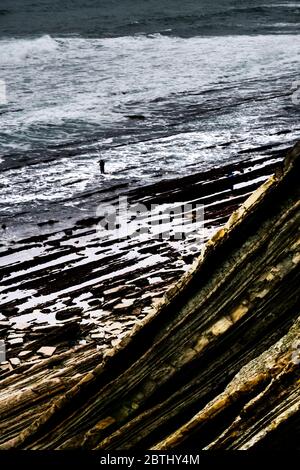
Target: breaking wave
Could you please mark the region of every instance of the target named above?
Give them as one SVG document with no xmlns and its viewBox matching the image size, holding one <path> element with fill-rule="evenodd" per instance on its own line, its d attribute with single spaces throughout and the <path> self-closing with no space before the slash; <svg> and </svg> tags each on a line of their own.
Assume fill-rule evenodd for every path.
<svg viewBox="0 0 300 470">
<path fill-rule="evenodd" d="M 45 35 L 41 37 L 34 39 L 16 39 L 2 40 L 0 43 L 0 64 L 12 64 L 27 60 L 36 57 L 48 59 L 48 55 L 59 48 L 59 43 L 49 35 Z"/>
</svg>

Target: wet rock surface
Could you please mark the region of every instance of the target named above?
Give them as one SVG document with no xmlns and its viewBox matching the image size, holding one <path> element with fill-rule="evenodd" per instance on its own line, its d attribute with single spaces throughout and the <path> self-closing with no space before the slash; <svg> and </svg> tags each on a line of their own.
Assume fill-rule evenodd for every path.
<svg viewBox="0 0 300 470">
<path fill-rule="evenodd" d="M 144 318 L 152 304 L 161 299 L 167 289 L 188 269 L 201 247 L 210 235 L 253 190 L 276 169 L 282 158 L 282 151 L 273 153 L 236 164 L 174 180 L 163 181 L 150 186 L 127 192 L 129 206 L 135 207 L 138 203 L 148 206 L 161 204 L 168 209 L 178 207 L 179 203 L 203 204 L 205 208 L 204 221 L 196 222 L 199 236 L 192 235 L 183 240 L 170 240 L 154 233 L 120 239 L 117 229 L 101 230 L 100 217 L 91 217 L 75 222 L 70 228 L 20 240 L 0 248 L 0 274 L 1 278 L 0 299 L 0 337 L 5 341 L 7 358 L 16 356 L 23 350 L 30 350 L 33 357 L 41 346 L 55 346 L 57 353 L 66 351 L 83 340 L 97 347 L 108 346 L 131 329 L 134 324 Z M 117 196 L 109 199 L 109 203 L 117 207 L 118 200 Z M 30 364 L 31 358 L 28 352 L 22 359 Z M 106 330 L 117 321 L 118 328 Z M 163 224 L 159 233 L 164 232 Z"/>
<path fill-rule="evenodd" d="M 268 164 L 275 165 L 275 174 L 245 200 L 247 184 L 244 188 L 243 205 L 238 207 L 227 223 L 216 232 L 217 221 L 225 217 L 224 207 L 233 207 L 236 201 L 235 188 L 228 193 L 230 205 L 224 206 L 221 213 L 213 220 L 214 234 L 206 244 L 201 254 L 180 278 L 181 265 L 176 265 L 176 278 L 167 277 L 177 252 L 163 263 L 148 265 L 148 274 L 139 265 L 136 278 L 134 268 L 112 283 L 112 275 L 102 286 L 92 283 L 92 300 L 101 299 L 103 311 L 99 322 L 98 311 L 94 305 L 91 311 L 83 309 L 83 318 L 88 318 L 86 323 L 80 321 L 80 314 L 65 321 L 62 327 L 47 322 L 29 327 L 32 335 L 42 335 L 38 349 L 24 337 L 24 330 L 10 333 L 12 339 L 26 341 L 26 349 L 18 346 L 20 351 L 35 351 L 29 361 L 23 362 L 14 369 L 10 361 L 1 365 L 3 379 L 0 397 L 0 449 L 72 449 L 72 448 L 115 450 L 189 448 L 197 444 L 197 449 L 281 448 L 289 442 L 291 447 L 298 447 L 296 436 L 299 429 L 300 389 L 299 389 L 299 196 L 300 148 L 298 144 L 288 155 L 282 167 L 277 161 Z M 57 327 L 63 332 L 69 323 L 72 332 L 72 340 L 57 341 Z M 38 354 L 40 348 L 56 348 L 52 356 L 41 360 Z M 111 307 L 124 305 L 119 314 Z M 163 298 L 158 293 L 170 286 Z M 131 259 L 135 268 L 139 264 L 135 258 Z M 19 357 L 16 349 L 10 359 Z"/>
</svg>

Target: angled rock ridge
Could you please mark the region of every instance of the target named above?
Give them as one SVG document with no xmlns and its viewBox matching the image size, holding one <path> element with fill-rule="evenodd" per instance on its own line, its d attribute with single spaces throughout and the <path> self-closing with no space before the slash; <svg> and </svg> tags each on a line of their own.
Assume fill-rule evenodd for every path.
<svg viewBox="0 0 300 470">
<path fill-rule="evenodd" d="M 278 449 L 299 447 L 300 412 L 300 301 L 299 248 L 300 204 L 299 200 L 300 148 L 299 142 L 287 155 L 282 168 L 248 198 L 221 229 L 206 244 L 203 251 L 192 267 L 166 295 L 161 303 L 113 350 L 107 353 L 104 361 L 78 381 L 71 382 L 45 412 L 30 420 L 24 416 L 30 413 L 31 399 L 22 402 L 22 424 L 18 433 L 11 436 L 7 433 L 1 439 L 0 449 L 103 449 L 107 450 L 192 448 L 201 449 Z M 13 413 L 10 406 L 0 402 L 2 409 L 0 427 L 4 429 Z M 48 383 L 50 397 L 53 383 Z"/>
</svg>

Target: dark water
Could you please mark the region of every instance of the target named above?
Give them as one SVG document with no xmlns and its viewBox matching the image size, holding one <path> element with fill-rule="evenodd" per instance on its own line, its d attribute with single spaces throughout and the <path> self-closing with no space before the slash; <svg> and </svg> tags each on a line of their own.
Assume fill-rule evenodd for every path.
<svg viewBox="0 0 300 470">
<path fill-rule="evenodd" d="M 160 179 L 173 177 L 220 165 L 243 157 L 242 151 L 264 145 L 285 146 L 292 144 L 299 136 L 299 103 L 293 99 L 293 90 L 298 87 L 300 36 L 299 32 L 300 2 L 280 0 L 256 1 L 98 0 L 0 0 L 0 90 L 6 85 L 6 100 L 0 103 L 0 217 L 8 226 L 69 215 L 80 217 L 96 212 L 82 196 L 100 188 L 128 181 L 132 187 Z M 107 176 L 100 180 L 98 165 L 99 155 L 107 161 Z M 5 232 L 12 236 L 15 229 Z"/>
<path fill-rule="evenodd" d="M 90 37 L 114 37 L 137 34 L 148 34 L 159 33 L 189 37 L 197 35 L 256 34 L 287 32 L 293 33 L 299 22 L 299 5 L 297 1 L 247 0 L 242 1 L 224 0 L 86 0 L 1 0 L 0 15 L 0 27 L 1 35 L 19 36 L 48 34 L 53 35 L 61 35 L 78 34 Z"/>
</svg>

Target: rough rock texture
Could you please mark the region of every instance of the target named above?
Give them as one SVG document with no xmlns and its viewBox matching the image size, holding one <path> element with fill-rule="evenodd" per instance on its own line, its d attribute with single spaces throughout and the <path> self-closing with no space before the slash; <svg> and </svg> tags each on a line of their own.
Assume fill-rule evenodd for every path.
<svg viewBox="0 0 300 470">
<path fill-rule="evenodd" d="M 167 238 L 159 237 L 151 232 L 140 237 L 136 236 L 121 238 L 117 230 L 99 231 L 100 215 L 70 222 L 66 228 L 44 224 L 43 228 L 31 226 L 33 233 L 30 237 L 11 239 L 7 230 L 7 242 L 0 236 L 0 340 L 5 341 L 7 360 L 17 357 L 29 368 L 41 359 L 38 350 L 42 347 L 56 347 L 56 355 L 84 342 L 94 344 L 94 349 L 104 350 L 114 345 L 119 338 L 130 330 L 135 323 L 143 319 L 154 300 L 161 298 L 169 287 L 179 279 L 189 268 L 199 251 L 199 245 L 205 242 L 228 218 L 231 213 L 264 181 L 274 172 L 284 157 L 285 151 L 272 148 L 253 152 L 244 152 L 242 161 L 180 178 L 166 180 L 141 188 L 121 191 L 120 187 L 101 193 L 98 203 L 102 206 L 108 202 L 116 207 L 120 195 L 127 196 L 130 206 L 160 204 L 171 209 L 189 203 L 205 205 L 205 220 L 196 221 L 193 228 L 197 227 L 197 246 L 195 246 L 195 234 L 175 242 Z M 9 364 L 0 364 L 0 380 L 11 373 Z M 18 227 L 23 225 L 17 219 L 14 223 Z M 17 373 L 18 365 L 12 364 Z M 160 227 L 163 233 L 165 224 Z"/>
<path fill-rule="evenodd" d="M 300 405 L 300 322 L 299 318 L 300 274 L 299 199 L 300 143 L 288 153 L 283 167 L 248 198 L 229 220 L 207 243 L 201 255 L 177 284 L 168 291 L 163 300 L 117 347 L 106 354 L 103 362 L 91 369 L 97 362 L 97 353 L 89 354 L 89 344 L 77 352 L 76 365 L 69 352 L 48 359 L 37 364 L 22 377 L 10 376 L 2 382 L 4 389 L 0 397 L 1 449 L 17 448 L 28 449 L 65 449 L 76 448 L 99 449 L 168 449 L 176 447 L 204 449 L 249 449 L 299 447 Z M 54 369 L 64 360 L 65 369 Z M 37 380 L 31 381 L 32 372 Z"/>
</svg>

